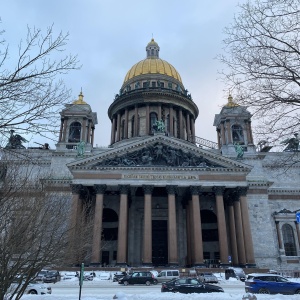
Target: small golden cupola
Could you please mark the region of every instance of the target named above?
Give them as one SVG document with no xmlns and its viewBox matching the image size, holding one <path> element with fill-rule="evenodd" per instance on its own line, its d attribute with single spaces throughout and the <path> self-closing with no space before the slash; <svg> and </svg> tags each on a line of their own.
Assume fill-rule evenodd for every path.
<svg viewBox="0 0 300 300">
<path fill-rule="evenodd" d="M 83 99 L 84 95 L 83 96 L 82 90 L 81 90 L 77 100 L 74 101 L 73 104 L 78 104 L 76 105 L 80 104 L 78 105 L 87 104 Z"/>
<path fill-rule="evenodd" d="M 71 104 L 66 104 L 64 109 L 60 112 L 61 118 L 61 123 L 59 140 L 56 146 L 57 150 L 66 149 L 76 149 L 80 142 L 84 142 L 86 151 L 91 151 L 93 146 L 95 125 L 97 124 L 97 114 L 91 110 L 91 108 L 89 104 L 83 100 L 84 96 L 81 89 L 78 99 L 74 100 Z"/>
</svg>

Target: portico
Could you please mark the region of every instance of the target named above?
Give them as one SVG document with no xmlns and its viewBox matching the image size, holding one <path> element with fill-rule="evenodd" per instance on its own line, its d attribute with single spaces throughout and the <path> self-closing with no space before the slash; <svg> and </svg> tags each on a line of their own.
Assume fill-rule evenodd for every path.
<svg viewBox="0 0 300 300">
<path fill-rule="evenodd" d="M 70 164 L 69 167 L 74 176 L 73 191 L 73 199 L 74 213 L 85 212 L 82 205 L 85 201 L 85 194 L 78 195 L 77 191 L 88 189 L 92 198 L 93 226 L 90 263 L 97 265 L 102 265 L 103 251 L 109 251 L 109 264 L 121 265 L 133 265 L 204 266 L 208 261 L 213 260 L 224 266 L 229 265 L 228 257 L 231 256 L 235 265 L 243 266 L 255 264 L 253 252 L 252 240 L 247 207 L 247 189 L 245 176 L 248 171 L 241 166 L 236 165 L 235 169 L 229 168 L 230 160 L 214 162 L 209 157 L 199 156 L 211 167 L 183 167 L 181 162 L 171 168 L 155 164 L 154 154 L 150 165 L 144 166 L 135 165 L 129 166 L 124 163 L 114 166 L 104 167 L 100 162 L 103 158 L 99 157 L 91 162 L 89 158 L 83 162 Z M 167 148 L 165 143 L 170 137 L 159 136 L 148 141 L 138 147 L 151 149 L 150 144 L 155 149 L 158 142 L 163 153 Z M 114 210 L 119 220 L 114 225 L 106 223 L 103 217 L 103 210 Z M 117 240 L 106 240 L 103 232 L 110 231 L 110 226 L 115 226 L 117 233 Z M 125 146 L 124 151 L 118 153 L 118 161 L 122 161 L 122 153 L 126 153 L 126 157 L 133 157 L 134 151 L 128 152 Z M 194 160 L 202 150 L 190 145 L 194 151 Z M 174 150 L 178 151 L 175 145 L 168 144 L 169 149 L 174 146 Z M 102 166 L 101 171 L 94 166 Z M 112 161 L 106 157 L 106 163 Z M 213 168 L 212 163 L 219 166 Z"/>
</svg>

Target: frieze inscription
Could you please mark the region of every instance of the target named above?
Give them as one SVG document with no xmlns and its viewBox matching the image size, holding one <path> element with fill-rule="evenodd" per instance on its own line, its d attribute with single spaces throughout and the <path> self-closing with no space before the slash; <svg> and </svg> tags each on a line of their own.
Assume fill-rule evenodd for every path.
<svg viewBox="0 0 300 300">
<path fill-rule="evenodd" d="M 156 180 L 197 180 L 198 178 L 197 176 L 189 175 L 171 175 L 165 174 L 167 175 L 161 174 L 125 174 L 121 177 L 124 179 L 137 179 Z"/>
</svg>

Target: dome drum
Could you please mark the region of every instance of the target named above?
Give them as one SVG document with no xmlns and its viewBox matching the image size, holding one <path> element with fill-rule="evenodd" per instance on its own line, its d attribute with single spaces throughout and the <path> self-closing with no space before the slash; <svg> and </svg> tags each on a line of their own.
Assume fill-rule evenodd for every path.
<svg viewBox="0 0 300 300">
<path fill-rule="evenodd" d="M 120 95 L 124 93 L 139 89 L 158 88 L 173 90 L 179 92 L 180 92 L 186 95 L 188 94 L 188 91 L 186 90 L 181 82 L 177 80 L 172 77 L 161 75 L 153 74 L 151 74 L 146 76 L 144 75 L 140 75 L 133 78 L 127 81 L 126 80 L 126 84 L 123 84 L 121 88 L 119 93 Z M 191 97 L 191 95 L 188 96 Z"/>
<path fill-rule="evenodd" d="M 121 95 L 116 95 L 114 102 L 110 106 L 108 110 L 108 114 L 110 119 L 121 110 L 128 108 L 131 106 L 151 104 L 152 105 L 160 103 L 160 104 L 176 106 L 188 111 L 193 115 L 196 120 L 199 112 L 197 105 L 192 101 L 191 95 L 185 93 L 163 88 L 153 88 L 151 87 L 146 89 L 140 89 L 132 90 Z"/>
</svg>

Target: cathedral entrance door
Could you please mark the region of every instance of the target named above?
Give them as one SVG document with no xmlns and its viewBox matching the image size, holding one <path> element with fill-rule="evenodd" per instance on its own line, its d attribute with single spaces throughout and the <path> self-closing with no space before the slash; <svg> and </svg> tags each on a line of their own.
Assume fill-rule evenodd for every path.
<svg viewBox="0 0 300 300">
<path fill-rule="evenodd" d="M 152 220 L 152 262 L 154 266 L 163 266 L 168 264 L 168 243 L 167 224 L 167 220 Z"/>
</svg>

